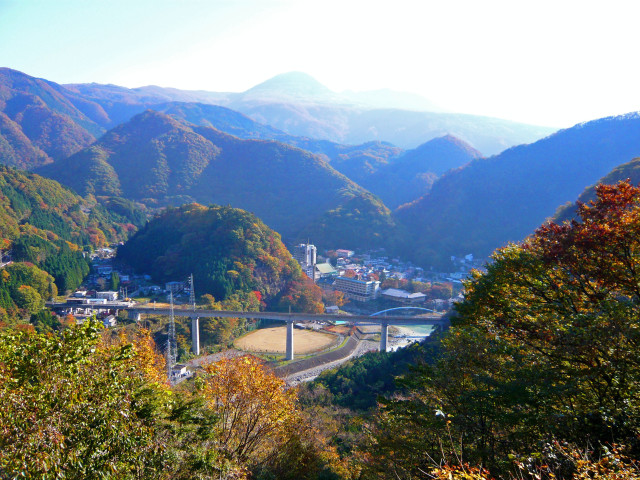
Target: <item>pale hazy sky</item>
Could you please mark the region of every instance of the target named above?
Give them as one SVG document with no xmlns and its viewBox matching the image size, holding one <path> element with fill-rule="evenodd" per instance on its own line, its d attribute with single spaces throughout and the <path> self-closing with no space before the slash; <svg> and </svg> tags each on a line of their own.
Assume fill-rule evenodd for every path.
<svg viewBox="0 0 640 480">
<path fill-rule="evenodd" d="M 451 111 L 488 115 L 542 125 L 562 127 L 600 117 L 640 110 L 639 73 L 640 1 L 489 0 L 151 0 L 0 0 L 0 65 L 60 83 L 93 82 L 135 87 L 152 84 L 170 87 L 216 91 L 243 91 L 279 73 L 302 70 L 335 91 L 388 88 L 417 93 Z"/>
</svg>

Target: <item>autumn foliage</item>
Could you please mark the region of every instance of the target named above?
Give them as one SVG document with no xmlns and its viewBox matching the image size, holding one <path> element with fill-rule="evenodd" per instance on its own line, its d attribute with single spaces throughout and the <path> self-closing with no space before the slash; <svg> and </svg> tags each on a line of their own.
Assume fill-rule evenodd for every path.
<svg viewBox="0 0 640 480">
<path fill-rule="evenodd" d="M 297 421 L 296 393 L 294 389 L 287 389 L 284 381 L 271 373 L 257 358 L 250 356 L 244 356 L 222 360 L 204 367 L 206 373 L 203 390 L 203 394 L 211 408 L 220 419 L 217 425 L 218 441 L 226 456 L 240 463 L 258 464 L 274 454 L 274 449 L 282 446 L 286 441 Z"/>
<path fill-rule="evenodd" d="M 298 264 L 284 246 L 279 235 L 251 213 L 230 207 L 190 204 L 174 209 L 169 209 L 148 224 L 123 246 L 118 251 L 118 256 L 140 271 L 150 272 L 158 282 L 188 277 L 193 272 L 198 295 L 211 295 L 217 302 L 224 302 L 231 298 L 250 294 L 251 300 L 268 305 L 277 304 L 281 297 L 288 296 L 293 310 L 317 312 L 315 296 L 321 296 L 320 289 L 306 280 Z"/>
<path fill-rule="evenodd" d="M 597 187 L 597 201 L 578 207 L 580 219 L 560 225 L 546 223 L 521 245 L 511 245 L 495 252 L 485 274 L 477 271 L 466 285 L 465 301 L 460 304 L 450 332 L 444 337 L 438 361 L 433 366 L 422 365 L 401 381 L 411 394 L 404 399 L 385 402 L 378 424 L 374 450 L 381 471 L 393 464 L 399 478 L 433 478 L 432 472 L 439 478 L 598 478 L 598 468 L 602 469 L 602 478 L 639 478 L 632 460 L 623 476 L 611 465 L 609 471 L 602 468 L 613 443 L 626 446 L 621 455 L 637 460 L 640 429 L 640 286 L 640 189 L 624 182 L 615 185 Z M 466 463 L 488 469 L 486 475 L 476 468 L 461 470 Z M 592 451 L 585 462 L 574 452 Z M 563 445 L 564 453 L 548 446 Z M 433 472 L 436 465 L 445 465 L 440 471 Z"/>
</svg>

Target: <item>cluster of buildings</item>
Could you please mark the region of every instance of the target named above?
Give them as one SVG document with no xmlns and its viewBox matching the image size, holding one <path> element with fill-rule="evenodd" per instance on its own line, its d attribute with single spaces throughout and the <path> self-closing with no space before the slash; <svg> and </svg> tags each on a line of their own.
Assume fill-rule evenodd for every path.
<svg viewBox="0 0 640 480">
<path fill-rule="evenodd" d="M 342 292 L 346 298 L 362 302 L 378 299 L 383 299 L 405 305 L 424 305 L 427 300 L 431 309 L 444 310 L 460 298 L 428 300 L 426 293 L 406 291 L 400 288 L 381 288 L 382 281 L 386 279 L 411 280 L 422 282 L 448 282 L 459 285 L 468 275 L 469 269 L 481 267 L 482 262 L 474 259 L 472 255 L 451 259 L 455 270 L 451 272 L 441 272 L 427 271 L 408 262 L 403 262 L 398 259 L 391 259 L 379 251 L 362 254 L 357 254 L 357 260 L 353 250 L 339 249 L 335 251 L 335 265 L 330 264 L 326 258 L 322 263 L 318 263 L 317 249 L 314 245 L 307 243 L 296 245 L 293 249 L 293 256 L 300 263 L 303 270 L 317 284 L 323 288 Z"/>
</svg>

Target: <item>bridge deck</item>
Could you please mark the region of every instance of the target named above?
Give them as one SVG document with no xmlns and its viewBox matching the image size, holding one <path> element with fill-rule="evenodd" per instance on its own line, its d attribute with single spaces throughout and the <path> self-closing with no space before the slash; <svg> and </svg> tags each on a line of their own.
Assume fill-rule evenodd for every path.
<svg viewBox="0 0 640 480">
<path fill-rule="evenodd" d="M 395 315 L 383 316 L 353 315 L 319 314 L 272 312 L 246 312 L 173 308 L 174 316 L 194 318 L 217 317 L 245 318 L 275 320 L 291 322 L 307 321 L 330 322 L 343 321 L 362 324 L 366 323 L 379 325 L 385 323 L 391 325 L 439 325 L 444 322 L 440 316 L 433 315 L 429 316 L 411 316 L 413 317 Z M 71 303 L 58 303 L 48 302 L 47 306 L 51 308 L 84 308 L 125 310 L 143 314 L 170 315 L 171 310 L 167 308 L 155 308 L 138 305 L 128 306 L 122 303 L 89 304 Z"/>
</svg>

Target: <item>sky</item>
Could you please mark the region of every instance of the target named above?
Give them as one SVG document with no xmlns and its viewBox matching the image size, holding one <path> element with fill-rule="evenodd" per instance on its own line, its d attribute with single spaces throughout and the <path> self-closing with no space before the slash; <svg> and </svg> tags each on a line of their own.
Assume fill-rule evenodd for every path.
<svg viewBox="0 0 640 480">
<path fill-rule="evenodd" d="M 299 71 L 309 74 L 334 91 L 390 89 L 420 94 L 446 110 L 497 117 L 551 127 L 567 127 L 583 121 L 640 110 L 638 17 L 640 3 L 632 1 L 514 0 L 189 0 L 0 0 L 0 65 L 59 83 L 109 83 L 129 87 L 156 85 L 186 89 L 241 92 L 280 73 Z"/>
</svg>

